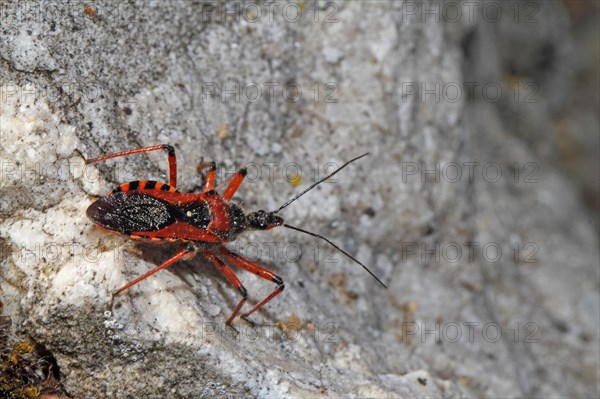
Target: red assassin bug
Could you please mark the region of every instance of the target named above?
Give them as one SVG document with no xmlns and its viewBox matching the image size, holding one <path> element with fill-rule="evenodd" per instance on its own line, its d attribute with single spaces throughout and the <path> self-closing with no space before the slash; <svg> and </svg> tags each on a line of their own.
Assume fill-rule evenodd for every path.
<svg viewBox="0 0 600 399">
<path fill-rule="evenodd" d="M 178 261 L 193 258 L 199 251 L 217 267 L 240 293 L 242 298 L 226 322 L 229 326 L 247 300 L 247 291 L 230 267 L 227 262 L 247 270 L 278 285 L 277 289 L 243 315 L 244 319 L 262 307 L 285 289 L 282 277 L 227 249 L 223 244 L 232 241 L 245 230 L 268 230 L 278 226 L 283 226 L 324 240 L 361 266 L 383 286 L 387 288 L 367 267 L 341 248 L 322 236 L 285 223 L 278 213 L 314 187 L 332 176 L 351 163 L 367 155 L 366 153 L 349 161 L 327 176 L 313 184 L 272 212 L 260 211 L 245 213 L 239 205 L 231 200 L 246 175 L 246 169 L 242 168 L 233 177 L 226 189 L 220 194 L 215 190 L 216 162 L 200 163 L 198 170 L 208 170 L 202 193 L 183 193 L 176 190 L 177 170 L 175 150 L 172 146 L 164 144 L 119 152 L 85 161 L 89 164 L 113 158 L 160 150 L 167 151 L 169 164 L 169 184 L 153 181 L 135 181 L 123 184 L 93 203 L 87 210 L 88 217 L 99 226 L 112 232 L 127 235 L 135 239 L 159 242 L 181 242 L 181 247 L 178 253 L 167 261 L 113 292 L 114 296 Z"/>
</svg>

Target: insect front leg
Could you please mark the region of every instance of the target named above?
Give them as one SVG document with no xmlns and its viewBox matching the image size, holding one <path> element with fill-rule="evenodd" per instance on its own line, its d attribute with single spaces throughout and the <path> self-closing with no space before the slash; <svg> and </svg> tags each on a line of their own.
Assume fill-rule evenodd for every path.
<svg viewBox="0 0 600 399">
<path fill-rule="evenodd" d="M 165 144 L 159 145 L 124 151 L 103 156 L 91 159 L 86 161 L 87 164 L 95 163 L 109 159 L 119 157 L 148 152 L 159 150 L 163 150 L 167 151 L 169 164 L 169 186 L 176 188 L 177 180 L 177 164 L 176 159 L 175 150 L 172 146 Z"/>
<path fill-rule="evenodd" d="M 283 279 L 271 271 L 245 258 L 240 255 L 230 251 L 222 245 L 219 249 L 222 254 L 231 262 L 237 266 L 247 270 L 264 279 L 274 282 L 278 286 L 274 291 L 248 312 L 240 316 L 245 319 L 250 315 L 261 308 L 284 290 L 285 286 Z"/>
<path fill-rule="evenodd" d="M 237 315 L 247 299 L 247 291 L 246 289 L 230 267 L 226 263 L 213 253 L 208 251 L 203 254 L 217 266 L 235 288 L 239 291 L 242 296 L 242 298 L 225 324 L 230 325 L 233 320 Z"/>
</svg>

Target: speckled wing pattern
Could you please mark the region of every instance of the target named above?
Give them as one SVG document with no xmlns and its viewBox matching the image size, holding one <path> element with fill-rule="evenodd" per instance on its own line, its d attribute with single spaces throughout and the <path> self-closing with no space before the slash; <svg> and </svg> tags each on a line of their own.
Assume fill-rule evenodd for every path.
<svg viewBox="0 0 600 399">
<path fill-rule="evenodd" d="M 129 234 L 133 232 L 156 232 L 176 222 L 176 218 L 169 204 L 161 200 L 146 194 L 137 192 L 116 192 L 106 197 L 99 199 L 90 206 L 87 211 L 88 216 L 96 223 L 105 228 L 125 234 Z"/>
</svg>

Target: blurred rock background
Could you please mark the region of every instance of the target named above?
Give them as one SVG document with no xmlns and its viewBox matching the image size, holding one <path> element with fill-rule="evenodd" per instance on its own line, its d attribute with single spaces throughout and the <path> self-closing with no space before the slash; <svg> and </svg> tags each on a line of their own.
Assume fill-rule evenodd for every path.
<svg viewBox="0 0 600 399">
<path fill-rule="evenodd" d="M 64 388 L 73 397 L 557 397 L 598 397 L 599 264 L 598 3 L 593 1 L 423 2 L 402 1 L 308 2 L 167 1 L 163 2 L 6 2 L 1 3 L 0 46 L 0 293 L 5 315 L 13 319 L 8 340 L 16 342 L 30 336 L 53 353 L 60 367 Z M 238 293 L 202 256 L 155 275 L 119 298 L 113 313 L 105 313 L 110 291 L 168 258 L 176 248 L 150 246 L 98 231 L 84 215 L 92 200 L 123 181 L 167 178 L 164 153 L 133 157 L 85 168 L 75 148 L 88 157 L 159 143 L 168 143 L 177 148 L 180 190 L 193 192 L 201 186 L 195 166 L 203 159 L 218 161 L 221 181 L 244 164 L 251 172 L 238 194 L 248 209 L 273 209 L 340 163 L 364 152 L 372 154 L 285 210 L 283 216 L 291 223 L 325 235 L 368 264 L 389 286 L 385 291 L 360 268 L 313 239 L 279 229 L 266 233 L 250 233 L 229 246 L 283 276 L 287 289 L 255 317 L 255 328 L 239 320 L 235 330 L 222 327 L 238 299 Z M 252 301 L 260 300 L 274 287 L 240 271 Z"/>
</svg>

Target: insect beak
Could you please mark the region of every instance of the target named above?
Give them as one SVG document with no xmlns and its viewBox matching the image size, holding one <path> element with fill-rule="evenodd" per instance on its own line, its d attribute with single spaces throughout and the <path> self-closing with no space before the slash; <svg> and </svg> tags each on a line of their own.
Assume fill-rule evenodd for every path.
<svg viewBox="0 0 600 399">
<path fill-rule="evenodd" d="M 271 229 L 275 227 L 280 226 L 284 224 L 284 220 L 283 218 L 272 213 L 270 213 L 269 216 L 268 227 L 265 229 L 267 230 Z"/>
</svg>

